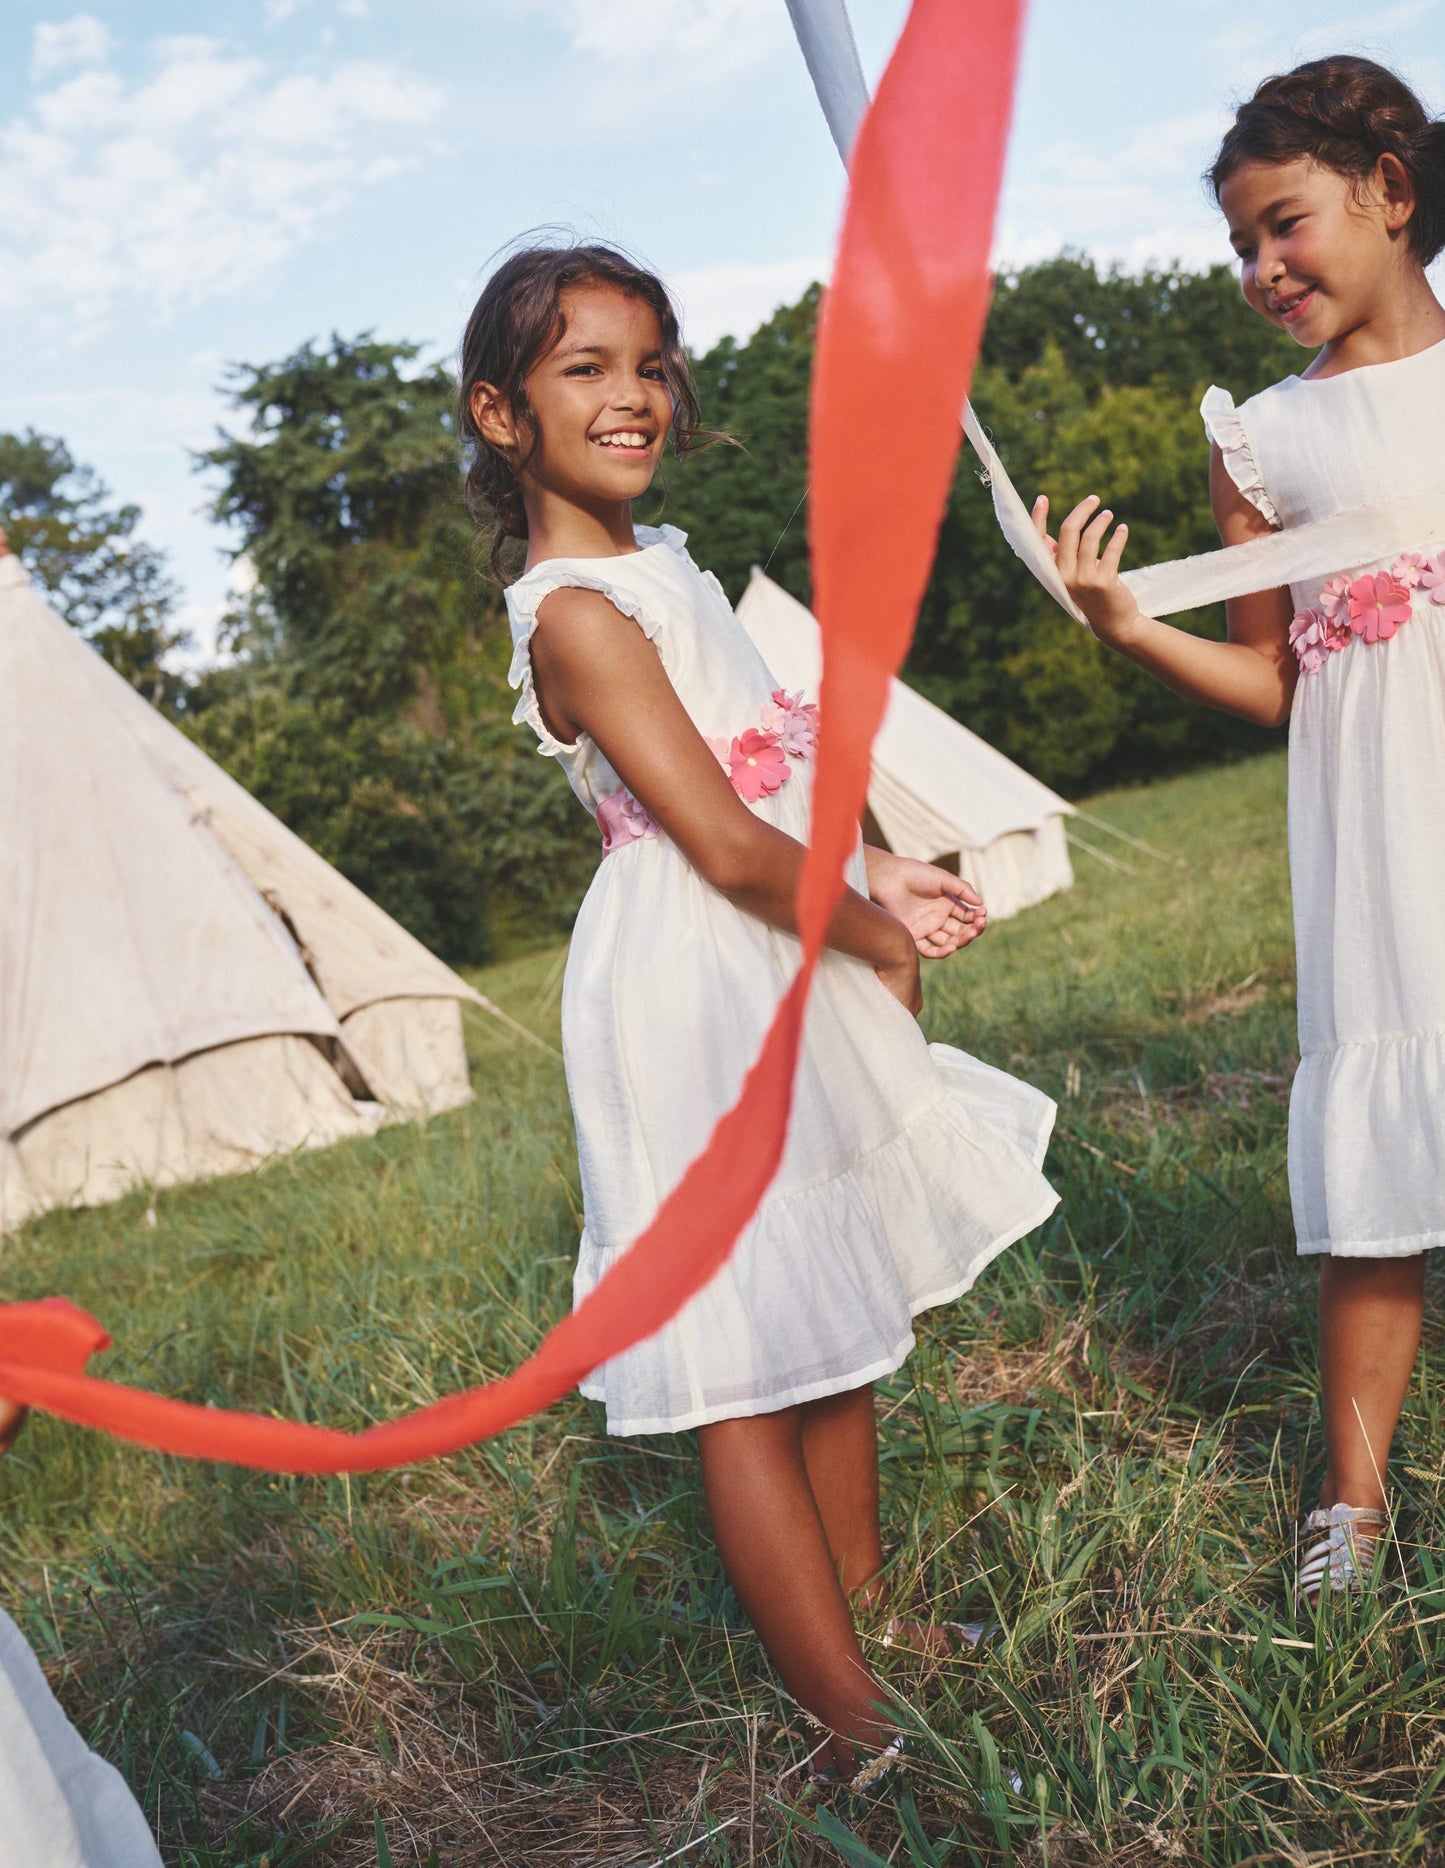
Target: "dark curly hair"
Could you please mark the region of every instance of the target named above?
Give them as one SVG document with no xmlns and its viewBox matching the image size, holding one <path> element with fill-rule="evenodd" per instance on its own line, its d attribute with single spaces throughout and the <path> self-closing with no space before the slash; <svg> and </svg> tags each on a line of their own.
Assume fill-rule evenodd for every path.
<svg viewBox="0 0 1445 1868">
<path fill-rule="evenodd" d="M 1284 74 L 1266 79 L 1240 108 L 1205 179 L 1216 201 L 1229 175 L 1246 162 L 1283 163 L 1306 157 L 1362 185 L 1385 154 L 1396 156 L 1415 188 L 1416 205 L 1409 227 L 1410 250 L 1422 265 L 1428 265 L 1445 246 L 1445 120 L 1432 119 L 1413 90 L 1392 71 L 1364 57 L 1337 55 L 1305 63 Z"/>
<path fill-rule="evenodd" d="M 610 285 L 650 306 L 657 315 L 662 337 L 661 365 L 674 410 L 671 442 L 680 457 L 704 440 L 699 402 L 674 305 L 662 280 L 618 249 L 600 244 L 529 245 L 513 252 L 491 275 L 470 316 L 462 340 L 459 372 L 458 431 L 470 454 L 464 496 L 474 519 L 491 525 L 490 569 L 502 581 L 501 559 L 508 540 L 528 537 L 520 478 L 540 441 L 525 384 L 532 368 L 558 344 L 566 327 L 561 295 L 571 287 L 592 283 Z M 494 387 L 509 406 L 527 445 L 521 460 L 512 460 L 484 440 L 471 411 L 472 391 L 483 382 Z"/>
</svg>

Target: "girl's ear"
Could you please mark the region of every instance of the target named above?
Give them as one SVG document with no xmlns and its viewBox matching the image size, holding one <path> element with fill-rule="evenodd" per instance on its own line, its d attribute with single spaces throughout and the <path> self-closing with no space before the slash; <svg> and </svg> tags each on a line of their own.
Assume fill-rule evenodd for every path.
<svg viewBox="0 0 1445 1868">
<path fill-rule="evenodd" d="M 488 383 L 478 383 L 472 389 L 470 399 L 470 413 L 479 433 L 485 442 L 504 454 L 514 453 L 518 445 L 517 427 L 510 405 L 498 389 Z"/>
<path fill-rule="evenodd" d="M 1413 217 L 1417 203 L 1416 189 L 1408 171 L 1398 157 L 1391 153 L 1381 155 L 1376 169 L 1375 184 L 1387 229 L 1393 232 L 1403 231 Z"/>
</svg>

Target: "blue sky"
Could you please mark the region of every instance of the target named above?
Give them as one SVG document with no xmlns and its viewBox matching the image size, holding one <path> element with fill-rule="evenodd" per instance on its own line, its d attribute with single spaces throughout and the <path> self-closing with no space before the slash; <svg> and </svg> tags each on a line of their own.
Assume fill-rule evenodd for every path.
<svg viewBox="0 0 1445 1868">
<path fill-rule="evenodd" d="M 187 594 L 186 620 L 204 650 L 226 596 L 226 537 L 203 517 L 205 486 L 189 462 L 226 416 L 220 385 L 227 362 L 273 360 L 311 338 L 370 329 L 449 354 L 494 250 L 525 227 L 558 222 L 627 244 L 657 265 L 678 288 L 693 343 L 746 332 L 825 269 L 842 201 L 842 175 L 778 0 L 215 0 L 203 9 L 166 0 L 74 8 L 10 0 L 0 66 L 0 425 L 56 432 L 144 512 L 144 533 L 168 551 Z M 1365 50 L 1401 68 L 1437 111 L 1445 108 L 1445 0 L 1368 4 L 1305 0 L 1033 0 L 998 246 L 1001 260 L 1033 260 L 1068 244 L 1126 264 L 1224 257 L 1224 241 L 1197 182 L 1235 99 L 1268 71 L 1328 49 Z M 853 0 L 850 10 L 870 78 L 880 70 L 906 11 L 904 0 Z"/>
</svg>

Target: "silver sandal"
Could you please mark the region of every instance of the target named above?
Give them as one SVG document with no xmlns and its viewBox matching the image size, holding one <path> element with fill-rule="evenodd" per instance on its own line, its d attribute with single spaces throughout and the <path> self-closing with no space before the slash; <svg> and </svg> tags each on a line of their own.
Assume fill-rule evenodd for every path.
<svg viewBox="0 0 1445 1868">
<path fill-rule="evenodd" d="M 1304 1534 L 1325 1533 L 1303 1553 L 1296 1581 L 1296 1599 L 1313 1610 L 1326 1586 L 1334 1593 L 1348 1592 L 1357 1597 L 1362 1593 L 1364 1579 L 1372 1568 L 1376 1549 L 1388 1519 L 1382 1510 L 1338 1504 L 1309 1512 L 1303 1527 Z"/>
</svg>

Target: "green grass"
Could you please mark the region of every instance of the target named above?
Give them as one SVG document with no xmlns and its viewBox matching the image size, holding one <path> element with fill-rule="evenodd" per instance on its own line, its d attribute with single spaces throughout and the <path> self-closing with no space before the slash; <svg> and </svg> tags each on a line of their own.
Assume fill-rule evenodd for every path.
<svg viewBox="0 0 1445 1868">
<path fill-rule="evenodd" d="M 1102 800 L 1100 814 L 1177 858 L 1166 865 L 1112 843 L 1138 873 L 1111 871 L 1078 853 L 1079 885 L 932 973 L 927 1029 L 1038 1082 L 1061 1101 L 1049 1171 L 1066 1197 L 1056 1219 L 993 1266 L 968 1300 L 922 1319 L 919 1350 L 882 1395 L 885 1510 L 896 1563 L 946 1612 L 996 1615 L 1003 1632 L 983 1658 L 935 1663 L 878 1651 L 917 1743 L 906 1782 L 866 1807 L 809 1803 L 798 1786 L 807 1737 L 738 1614 L 707 1541 L 690 1441 L 609 1442 L 580 1399 L 446 1464 L 348 1481 L 291 1480 L 161 1459 L 39 1420 L 0 1470 L 6 1592 L 72 1715 L 157 1811 L 169 1861 L 197 1868 L 260 1864 L 615 1864 L 850 1864 L 1440 1861 L 1445 1812 L 1440 1478 L 1445 1450 L 1433 1321 L 1399 1441 L 1402 1555 L 1368 1603 L 1304 1616 L 1288 1602 L 1290 1524 L 1321 1465 L 1308 1269 L 1294 1259 L 1283 1163 L 1294 1012 L 1281 761 L 1273 757 Z M 469 1024 L 477 1102 L 444 1119 L 155 1199 L 40 1220 L 4 1248 L 7 1297 L 64 1291 L 114 1331 L 106 1372 L 182 1395 L 356 1426 L 508 1369 L 565 1309 L 577 1226 L 575 1167 L 561 1068 L 478 1017 Z M 490 969 L 484 988 L 519 1018 L 556 1034 L 555 954 Z"/>
</svg>

